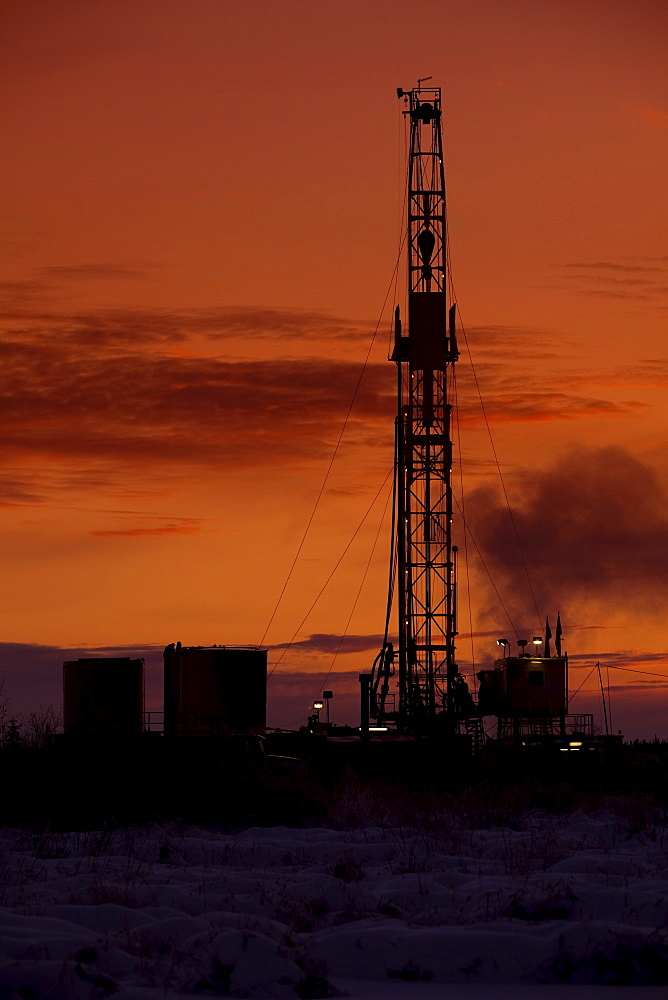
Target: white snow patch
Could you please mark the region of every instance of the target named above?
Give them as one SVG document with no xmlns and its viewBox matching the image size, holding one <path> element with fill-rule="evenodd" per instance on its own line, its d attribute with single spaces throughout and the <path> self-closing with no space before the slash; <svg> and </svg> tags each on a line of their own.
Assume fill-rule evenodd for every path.
<svg viewBox="0 0 668 1000">
<path fill-rule="evenodd" d="M 470 830 L 444 820 L 442 828 L 373 827 L 357 830 L 255 828 L 232 834 L 174 825 L 106 832 L 50 834 L 40 840 L 23 831 L 0 830 L 0 860 L 4 874 L 0 896 L 0 996 L 12 1000 L 27 996 L 52 1000 L 99 1000 L 110 995 L 125 1000 L 214 996 L 283 998 L 346 995 L 363 1000 L 435 1000 L 447 995 L 450 1000 L 537 997 L 550 988 L 552 1000 L 603 997 L 613 984 L 620 1000 L 664 996 L 668 975 L 668 834 L 665 825 L 647 834 L 633 834 L 612 815 L 556 817 L 534 815 L 516 829 Z"/>
</svg>

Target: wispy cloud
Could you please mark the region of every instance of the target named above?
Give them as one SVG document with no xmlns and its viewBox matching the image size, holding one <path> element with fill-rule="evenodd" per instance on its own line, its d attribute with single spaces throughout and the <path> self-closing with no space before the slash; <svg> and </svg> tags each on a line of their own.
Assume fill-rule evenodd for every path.
<svg viewBox="0 0 668 1000">
<path fill-rule="evenodd" d="M 364 334 L 360 327 L 331 317 L 294 310 L 236 310 L 150 311 L 102 311 L 77 315 L 33 314 L 13 324 L 0 345 L 4 377 L 0 390 L 4 428 L 1 447 L 5 464 L 40 470 L 66 460 L 67 475 L 108 476 L 110 468 L 168 470 L 183 465 L 244 471 L 257 466 L 288 467 L 317 460 L 333 445 L 345 419 L 361 372 L 361 360 L 345 357 L 332 346 L 337 337 L 352 342 Z M 468 331 L 488 414 L 495 422 L 519 423 L 627 417 L 643 413 L 646 401 L 617 398 L 620 385 L 656 384 L 663 378 L 660 362 L 648 362 L 631 372 L 614 373 L 615 399 L 600 394 L 604 376 L 579 369 L 565 382 L 555 375 L 517 384 L 514 359 L 545 368 L 545 358 L 559 356 L 553 337 L 532 330 L 483 328 Z M 347 447 L 391 450 L 391 426 L 395 408 L 395 384 L 391 366 L 384 361 L 367 364 L 346 432 Z M 470 369 L 463 358 L 458 374 L 461 421 L 473 425 L 485 422 Z M 4 500 L 14 502 L 42 496 L 47 487 L 45 475 L 25 476 L 21 488 L 8 486 Z M 266 336 L 272 348 L 256 358 L 249 357 L 252 334 Z M 214 347 L 198 353 L 200 334 Z M 498 362 L 498 338 L 504 342 L 504 362 Z"/>
<path fill-rule="evenodd" d="M 641 303 L 645 302 L 655 308 L 659 307 L 668 294 L 668 267 L 664 258 L 658 257 L 639 258 L 635 257 L 616 260 L 572 261 L 556 266 L 556 271 L 562 281 L 546 287 L 567 289 L 582 295 L 621 300 L 631 300 Z"/>
<path fill-rule="evenodd" d="M 61 265 L 50 265 L 41 267 L 38 272 L 46 279 L 51 279 L 55 281 L 81 281 L 129 279 L 144 279 L 150 276 L 150 265 L 136 266 L 121 264 L 98 263 L 97 264 Z"/>
<path fill-rule="evenodd" d="M 143 525 L 132 527 L 122 527 L 91 531 L 91 535 L 103 537 L 114 537 L 123 536 L 127 537 L 156 536 L 161 536 L 175 534 L 192 534 L 203 530 L 203 522 L 197 519 L 187 518 L 180 518 L 151 526 Z"/>
<path fill-rule="evenodd" d="M 347 635 L 343 638 L 339 635 L 327 633 L 315 633 L 306 638 L 290 643 L 280 643 L 269 646 L 269 650 L 283 650 L 289 647 L 292 651 L 298 651 L 312 653 L 323 653 L 332 654 L 338 651 L 342 654 L 376 651 L 382 646 L 383 638 L 382 634 L 358 635 Z"/>
<path fill-rule="evenodd" d="M 319 359 L 256 362 L 146 356 L 99 359 L 93 357 L 69 358 L 54 344 L 36 359 L 26 345 L 5 353 L 5 379 L 1 392 L 5 426 L 3 448 L 10 454 L 108 458 L 115 461 L 202 463 L 234 461 L 236 468 L 252 466 L 261 460 L 284 462 L 315 454 L 334 437 L 346 412 L 360 369 L 350 362 Z M 358 400 L 357 420 L 388 419 L 392 408 L 393 387 L 380 366 L 370 366 Z"/>
<path fill-rule="evenodd" d="M 509 393 L 496 391 L 488 394 L 485 406 L 487 414 L 496 424 L 533 422 L 542 423 L 557 420 L 573 421 L 593 417 L 626 417 L 636 415 L 648 406 L 645 402 L 637 401 L 615 402 L 603 399 L 580 397 L 574 394 L 554 392 L 532 392 Z M 479 408 L 474 405 L 461 407 L 460 418 L 461 423 L 476 422 L 480 421 Z"/>
<path fill-rule="evenodd" d="M 622 108 L 624 112 L 650 128 L 664 130 L 668 129 L 668 111 L 655 105 L 643 102 L 639 102 L 631 103 L 627 102 L 622 104 Z"/>
<path fill-rule="evenodd" d="M 598 650 L 594 652 L 583 652 L 569 655 L 569 659 L 575 669 L 583 669 L 599 661 L 602 667 L 632 668 L 637 667 L 639 671 L 651 668 L 652 673 L 663 674 L 661 667 L 668 668 L 668 652 L 644 652 L 633 650 L 612 651 Z M 664 672 L 667 681 L 668 679 L 668 672 Z M 568 625 L 569 629 L 574 628 Z"/>
<path fill-rule="evenodd" d="M 589 270 L 621 272 L 629 274 L 638 273 L 665 273 L 665 268 L 647 265 L 632 264 L 616 261 L 599 261 L 595 262 L 571 262 L 561 265 L 562 267 L 580 270 Z"/>
<path fill-rule="evenodd" d="M 6 472 L 0 475 L 0 506 L 26 506 L 41 502 L 45 499 L 45 494 L 36 490 L 34 485 L 25 474 Z"/>
<path fill-rule="evenodd" d="M 223 342 L 237 354 L 243 354 L 245 341 L 267 339 L 313 344 L 317 343 L 323 348 L 328 342 L 357 341 L 370 337 L 370 324 L 348 320 L 323 313 L 294 308 L 261 308 L 250 306 L 207 307 L 187 309 L 99 309 L 88 311 L 64 311 L 54 294 L 59 286 L 52 279 L 70 277 L 84 280 L 119 277 L 126 271 L 134 276 L 142 276 L 139 268 L 105 265 L 41 268 L 38 276 L 30 280 L 0 283 L 0 318 L 15 325 L 21 336 L 57 337 L 71 344 L 96 345 L 98 350 L 114 352 L 120 347 L 142 351 L 152 343 L 182 342 L 194 336 L 201 336 L 216 342 Z"/>
<path fill-rule="evenodd" d="M 9 281 L 10 280 L 0 281 L 0 317 L 6 320 L 29 314 L 34 314 L 39 304 L 52 306 L 52 290 L 50 285 L 46 280 L 36 279 Z"/>
</svg>

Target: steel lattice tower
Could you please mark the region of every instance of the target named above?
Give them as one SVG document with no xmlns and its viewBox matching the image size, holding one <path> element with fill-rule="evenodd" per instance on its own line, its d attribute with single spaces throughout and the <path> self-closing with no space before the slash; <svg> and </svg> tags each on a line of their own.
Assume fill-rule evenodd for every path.
<svg viewBox="0 0 668 1000">
<path fill-rule="evenodd" d="M 452 543 L 452 440 L 451 421 L 454 366 L 458 358 L 455 328 L 455 305 L 448 302 L 448 277 L 445 184 L 442 145 L 442 108 L 440 88 L 417 87 L 410 91 L 396 91 L 405 100 L 410 129 L 407 199 L 408 331 L 404 336 L 398 306 L 395 315 L 395 340 L 392 358 L 398 370 L 398 411 L 396 423 L 396 504 L 395 553 L 399 646 L 397 652 L 387 643 L 376 662 L 371 680 L 371 716 L 396 723 L 401 727 L 426 732 L 443 727 L 453 733 L 467 730 L 466 720 L 477 714 L 465 682 L 459 673 L 455 659 L 456 617 L 456 547 Z M 398 658 L 398 702 L 392 712 L 386 703 L 394 664 Z"/>
</svg>

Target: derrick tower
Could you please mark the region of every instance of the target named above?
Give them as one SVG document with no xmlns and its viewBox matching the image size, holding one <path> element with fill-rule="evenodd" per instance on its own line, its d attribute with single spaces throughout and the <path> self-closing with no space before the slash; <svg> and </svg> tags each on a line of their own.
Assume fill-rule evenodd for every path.
<svg viewBox="0 0 668 1000">
<path fill-rule="evenodd" d="M 408 324 L 404 331 L 397 305 L 392 360 L 398 367 L 398 398 L 395 446 L 395 501 L 394 560 L 396 609 L 398 614 L 398 650 L 387 642 L 376 661 L 370 683 L 370 714 L 375 719 L 424 733 L 441 727 L 452 732 L 462 731 L 461 721 L 477 713 L 455 660 L 456 616 L 456 547 L 452 543 L 452 437 L 451 424 L 454 366 L 458 358 L 455 325 L 456 306 L 448 300 L 448 276 L 445 185 L 442 144 L 442 105 L 440 88 L 423 88 L 421 80 L 415 89 L 396 92 L 404 100 L 410 129 L 407 193 L 407 278 Z M 398 673 L 398 699 L 389 697 L 390 677 Z"/>
</svg>

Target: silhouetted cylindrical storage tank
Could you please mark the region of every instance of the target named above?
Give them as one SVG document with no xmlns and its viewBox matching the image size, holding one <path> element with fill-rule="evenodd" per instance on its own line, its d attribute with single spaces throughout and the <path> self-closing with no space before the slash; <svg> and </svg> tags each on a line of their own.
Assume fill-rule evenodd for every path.
<svg viewBox="0 0 668 1000">
<path fill-rule="evenodd" d="M 63 663 L 64 729 L 66 733 L 85 735 L 129 735 L 143 732 L 144 726 L 144 659 L 102 658 L 83 658 Z"/>
<path fill-rule="evenodd" d="M 168 645 L 164 652 L 164 726 L 166 735 L 203 734 L 225 736 L 238 732 L 264 733 L 266 724 L 267 650 L 254 647 L 223 646 L 203 647 L 184 647 L 177 643 Z"/>
</svg>

